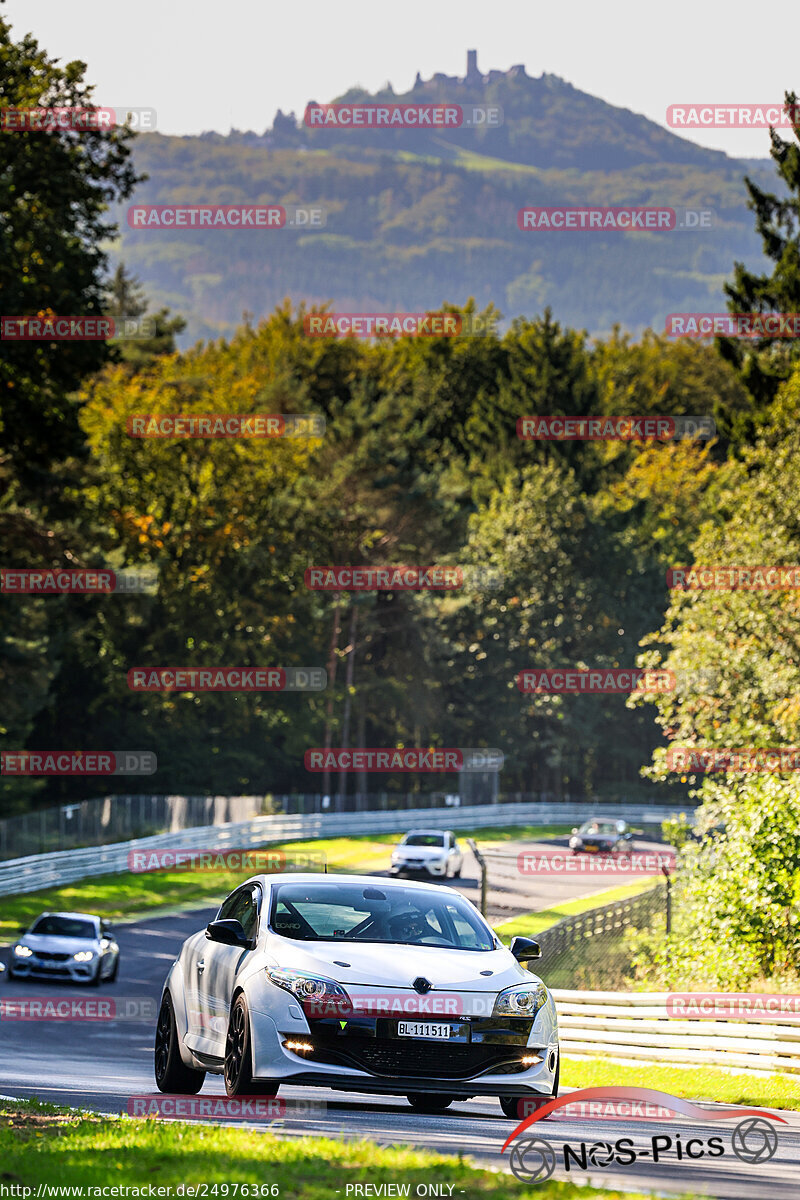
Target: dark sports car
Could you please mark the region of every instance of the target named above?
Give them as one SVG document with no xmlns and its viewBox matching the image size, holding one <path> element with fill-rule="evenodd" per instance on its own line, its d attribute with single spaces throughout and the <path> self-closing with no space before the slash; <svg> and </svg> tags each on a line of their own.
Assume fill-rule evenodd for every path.
<svg viewBox="0 0 800 1200">
<path fill-rule="evenodd" d="M 579 828 L 574 828 L 568 844 L 573 853 L 612 853 L 629 848 L 633 835 L 624 820 L 590 819 Z"/>
</svg>

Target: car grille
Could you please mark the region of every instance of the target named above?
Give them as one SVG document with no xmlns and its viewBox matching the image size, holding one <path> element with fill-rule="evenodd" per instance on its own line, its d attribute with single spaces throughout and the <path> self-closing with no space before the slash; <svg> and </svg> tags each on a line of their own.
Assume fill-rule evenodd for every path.
<svg viewBox="0 0 800 1200">
<path fill-rule="evenodd" d="M 477 1045 L 442 1045 L 429 1041 L 411 1041 L 407 1044 L 393 1039 L 376 1038 L 350 1043 L 346 1051 L 332 1039 L 328 1044 L 316 1042 L 314 1053 L 303 1055 L 308 1060 L 356 1067 L 377 1075 L 458 1079 L 465 1079 L 506 1063 L 513 1069 L 524 1070 L 521 1064 L 508 1063 L 520 1052 L 513 1047 L 499 1048 Z"/>
<path fill-rule="evenodd" d="M 38 950 L 34 952 L 36 958 L 43 961 L 58 962 L 67 962 L 71 957 L 71 955 L 67 953 L 60 953 Z"/>
</svg>

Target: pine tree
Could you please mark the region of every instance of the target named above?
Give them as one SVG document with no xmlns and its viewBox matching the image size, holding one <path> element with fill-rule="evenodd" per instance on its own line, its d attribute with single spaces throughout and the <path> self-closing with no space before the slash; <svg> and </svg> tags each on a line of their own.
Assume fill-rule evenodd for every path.
<svg viewBox="0 0 800 1200">
<path fill-rule="evenodd" d="M 787 192 L 783 198 L 762 191 L 748 176 L 744 179 L 749 196 L 748 205 L 756 214 L 756 230 L 762 240 L 764 253 L 774 265 L 772 275 L 759 275 L 750 271 L 740 262 L 734 263 L 734 281 L 724 287 L 728 300 L 728 308 L 731 313 L 768 312 L 800 313 L 800 120 L 793 121 L 794 142 L 785 142 L 774 129 L 770 129 L 771 155 Z M 793 363 L 799 357 L 796 341 L 765 339 L 745 340 L 721 338 L 718 344 L 723 357 L 732 363 L 760 408 L 765 407 L 774 397 L 780 384 L 790 375 Z M 792 91 L 785 94 L 786 105 L 792 107 L 793 118 L 797 117 L 797 97 Z"/>
</svg>

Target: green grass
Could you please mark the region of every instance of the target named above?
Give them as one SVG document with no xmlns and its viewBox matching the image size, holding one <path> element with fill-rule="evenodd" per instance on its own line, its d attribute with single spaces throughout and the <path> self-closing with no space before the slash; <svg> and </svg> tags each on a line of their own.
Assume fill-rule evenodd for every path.
<svg viewBox="0 0 800 1200">
<path fill-rule="evenodd" d="M 278 1185 L 280 1200 L 301 1196 L 306 1200 L 332 1200 L 338 1190 L 344 1200 L 347 1183 L 409 1184 L 409 1195 L 415 1196 L 417 1184 L 452 1184 L 452 1195 L 485 1200 L 520 1200 L 522 1185 L 513 1176 L 473 1167 L 461 1157 L 445 1156 L 405 1147 L 379 1147 L 366 1141 L 348 1142 L 322 1138 L 280 1139 L 267 1132 L 165 1121 L 99 1117 L 30 1102 L 0 1102 L 0 1147 L 4 1183 L 36 1188 L 38 1184 L 89 1187 L 117 1186 L 174 1187 L 178 1184 Z M 646 1200 L 639 1194 L 551 1180 L 536 1187 L 536 1197 L 546 1200 Z M 508 1158 L 501 1159 L 498 1137 L 498 1166 Z"/>
<path fill-rule="evenodd" d="M 629 883 L 588 896 L 564 902 L 554 907 L 517 916 L 494 926 L 495 930 L 507 944 L 513 936 L 533 936 L 554 924 L 565 917 L 575 915 L 594 908 L 636 895 L 653 887 L 657 881 L 655 878 L 641 878 Z"/>
<path fill-rule="evenodd" d="M 518 841 L 537 840 L 544 837 L 558 837 L 565 836 L 571 833 L 574 826 L 570 825 L 521 825 L 519 826 L 498 826 L 464 830 L 453 827 L 460 842 L 470 836 L 479 843 L 479 849 L 481 843 L 500 843 L 513 840 Z"/>
<path fill-rule="evenodd" d="M 218 904 L 242 879 L 255 872 L 247 870 L 243 872 L 164 871 L 136 874 L 127 873 L 89 878 L 72 884 L 17 896 L 4 897 L 0 919 L 0 941 L 9 942 L 16 936 L 20 926 L 28 926 L 35 916 L 46 910 L 89 911 L 113 921 L 178 909 L 189 909 Z M 311 853 L 326 855 L 329 870 L 365 872 L 387 868 L 392 846 L 404 835 L 402 831 L 376 839 L 373 835 L 320 839 L 272 845 L 264 849 L 286 852 L 287 856 Z M 460 839 L 471 836 L 495 843 L 515 839 L 526 840 L 570 831 L 564 826 L 499 826 L 484 830 L 457 831 Z"/>
<path fill-rule="evenodd" d="M 800 1078 L 795 1075 L 784 1074 L 759 1077 L 744 1073 L 734 1074 L 701 1065 L 685 1068 L 633 1063 L 629 1065 L 585 1058 L 578 1059 L 563 1057 L 560 1080 L 562 1086 L 579 1088 L 621 1085 L 652 1088 L 691 1100 L 709 1100 L 744 1106 L 778 1108 L 800 1111 Z"/>
</svg>

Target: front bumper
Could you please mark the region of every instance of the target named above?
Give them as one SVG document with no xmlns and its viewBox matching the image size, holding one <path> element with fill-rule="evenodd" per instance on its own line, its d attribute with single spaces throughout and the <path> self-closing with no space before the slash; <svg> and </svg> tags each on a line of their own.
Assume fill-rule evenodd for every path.
<svg viewBox="0 0 800 1200">
<path fill-rule="evenodd" d="M 415 874 L 424 872 L 433 876 L 445 876 L 447 869 L 447 863 L 433 860 L 400 860 L 391 864 L 390 873 L 395 875 L 404 872 Z"/>
<path fill-rule="evenodd" d="M 413 1091 L 450 1094 L 458 1097 L 548 1095 L 552 1093 L 558 1052 L 558 1034 L 552 997 L 536 1018 L 441 1018 L 452 1026 L 455 1036 L 445 1039 L 423 1039 L 399 1037 L 396 1017 L 353 1017 L 342 1022 L 335 1018 L 308 1018 L 302 1032 L 297 1021 L 281 1022 L 289 1027 L 280 1029 L 271 1015 L 251 1010 L 254 1078 L 380 1094 L 406 1094 Z M 312 1046 L 311 1051 L 286 1049 L 285 1041 L 300 1042 Z M 535 1054 L 541 1061 L 526 1066 L 521 1059 Z"/>
<path fill-rule="evenodd" d="M 89 962 L 77 963 L 73 961 L 46 960 L 35 956 L 27 959 L 12 959 L 10 968 L 15 978 L 55 979 L 81 983 L 93 979 L 99 967 L 97 958 Z"/>
</svg>

